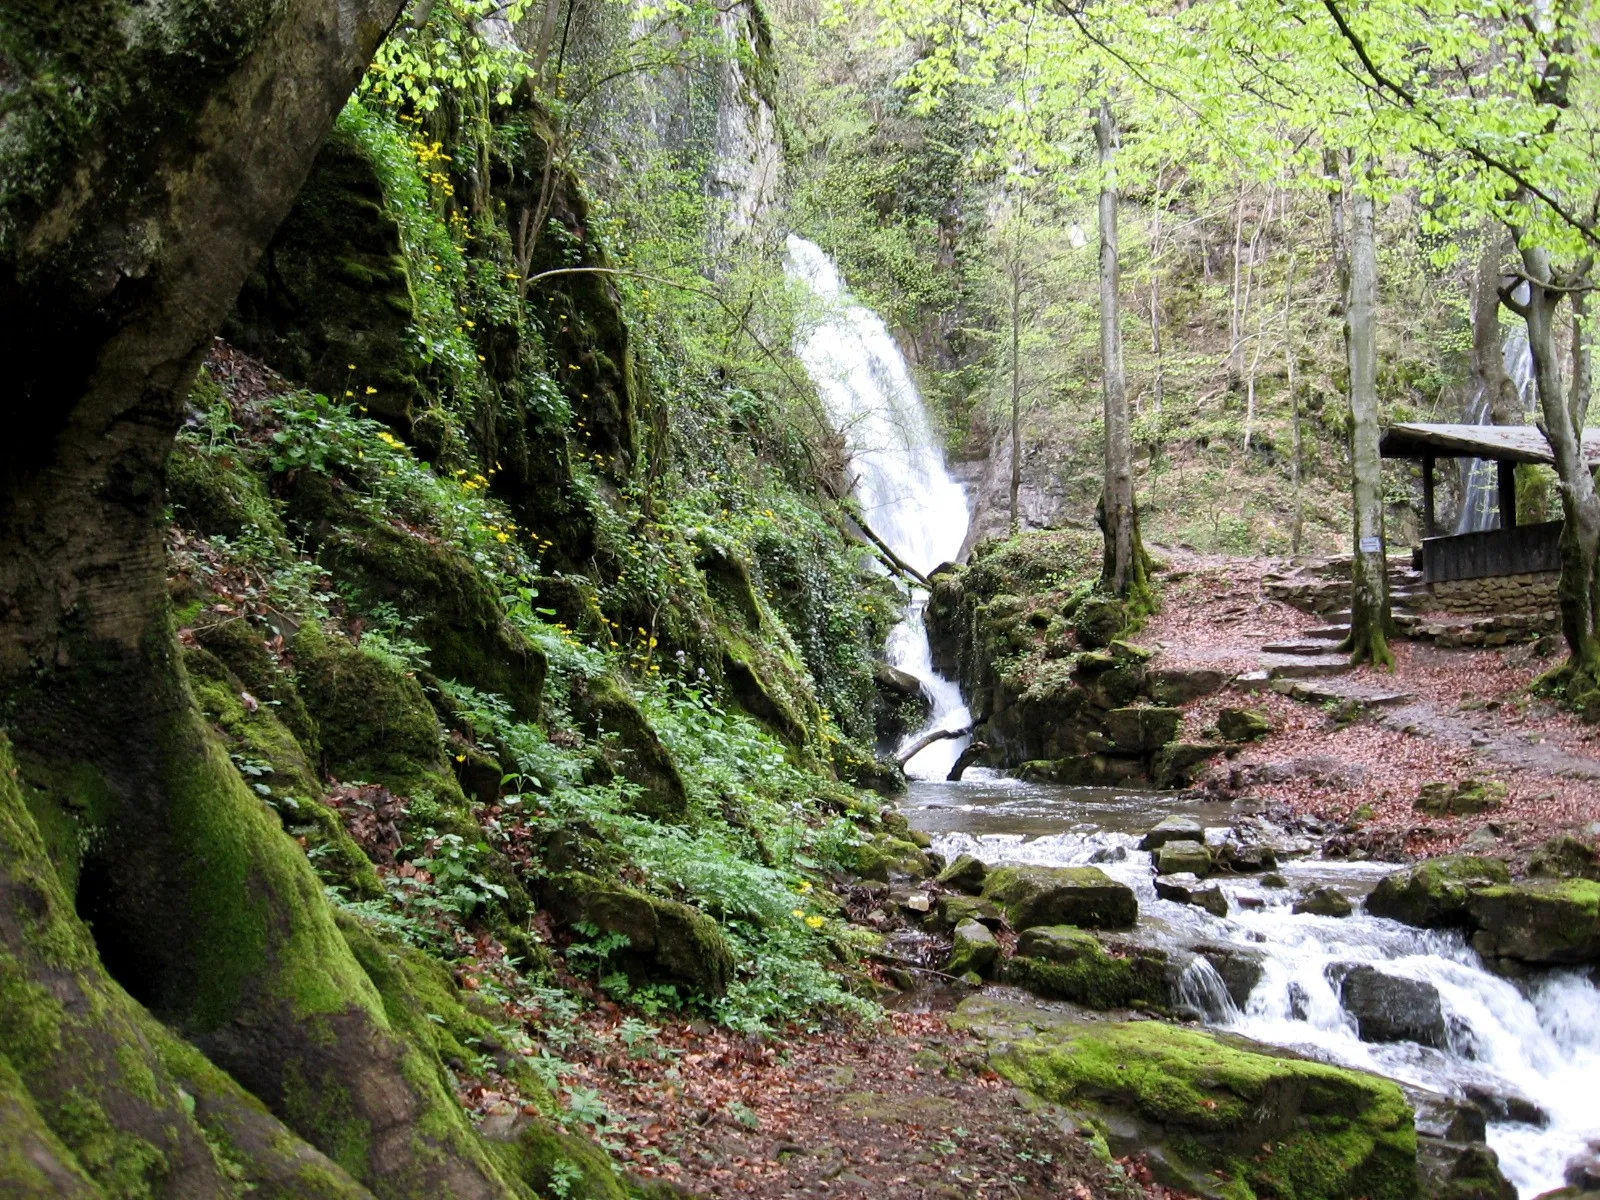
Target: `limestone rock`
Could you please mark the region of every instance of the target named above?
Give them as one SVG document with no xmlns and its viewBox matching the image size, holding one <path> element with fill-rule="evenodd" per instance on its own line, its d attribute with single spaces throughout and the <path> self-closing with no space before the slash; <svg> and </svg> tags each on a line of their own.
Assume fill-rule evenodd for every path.
<svg viewBox="0 0 1600 1200">
<path fill-rule="evenodd" d="M 1156 750 L 1170 742 L 1176 734 L 1183 713 L 1177 708 L 1145 706 L 1117 708 L 1109 711 L 1104 715 L 1104 731 L 1117 751 L 1128 753 L 1146 753 Z"/>
<path fill-rule="evenodd" d="M 1175 841 L 1162 846 L 1155 854 L 1155 863 L 1158 873 L 1163 876 L 1188 873 L 1201 877 L 1210 875 L 1213 865 L 1211 850 L 1202 843 L 1186 841 Z"/>
<path fill-rule="evenodd" d="M 1499 781 L 1466 779 L 1456 784 L 1434 781 L 1423 785 L 1413 806 L 1415 811 L 1438 817 L 1475 815 L 1495 810 L 1501 807 L 1509 792 L 1508 786 Z"/>
<path fill-rule="evenodd" d="M 996 905 L 972 896 L 947 894 L 938 898 L 935 911 L 934 927 L 943 930 L 952 930 L 963 922 L 970 920 L 977 921 L 991 928 L 1000 928 L 1005 922 L 1003 913 Z"/>
<path fill-rule="evenodd" d="M 1139 845 L 1140 850 L 1155 851 L 1171 842 L 1181 841 L 1205 843 L 1205 827 L 1193 818 L 1175 815 L 1164 818 L 1145 834 Z"/>
<path fill-rule="evenodd" d="M 1473 923 L 1468 911 L 1468 899 L 1475 888 L 1509 883 L 1509 873 L 1504 862 L 1493 857 L 1451 856 L 1429 860 L 1381 879 L 1368 898 L 1365 909 L 1370 915 L 1392 919 L 1423 928 L 1470 927 Z"/>
<path fill-rule="evenodd" d="M 1528 872 L 1531 877 L 1580 878 L 1600 881 L 1600 857 L 1590 845 L 1572 836 L 1559 836 L 1546 841 L 1534 853 L 1530 860 Z"/>
<path fill-rule="evenodd" d="M 1256 740 L 1272 732 L 1273 726 L 1267 714 L 1259 709 L 1245 708 L 1224 708 L 1219 712 L 1216 722 L 1219 733 L 1226 742 L 1240 743 Z"/>
<path fill-rule="evenodd" d="M 1155 703 L 1163 705 L 1181 705 L 1220 691 L 1226 683 L 1226 676 L 1220 671 L 1210 668 L 1188 667 L 1190 668 L 1170 667 L 1149 670 L 1146 674 L 1144 684 L 1146 693 Z"/>
<path fill-rule="evenodd" d="M 1368 1042 L 1409 1041 L 1439 1049 L 1446 1046 L 1447 1030 L 1437 989 L 1431 984 L 1386 973 L 1363 963 L 1345 970 L 1339 984 L 1340 1005 L 1356 1019 L 1359 1037 Z"/>
<path fill-rule="evenodd" d="M 1121 601 L 1115 597 L 1095 593 L 1088 596 L 1079 604 L 1073 616 L 1073 625 L 1081 645 L 1092 649 L 1107 646 L 1116 639 L 1127 624 L 1126 608 Z"/>
<path fill-rule="evenodd" d="M 1571 880 L 1538 880 L 1475 889 L 1466 902 L 1469 916 L 1478 929 L 1472 944 L 1485 957 L 1506 958 L 1537 965 L 1572 965 L 1600 961 L 1600 883 L 1575 878 Z"/>
<path fill-rule="evenodd" d="M 982 896 L 1003 908 L 1012 926 L 1019 930 L 1035 926 L 1065 924 L 1094 928 L 1132 928 L 1137 918 L 1137 901 L 1131 888 L 1115 881 L 1096 867 L 1023 867 L 1001 867 L 989 872 Z"/>
</svg>

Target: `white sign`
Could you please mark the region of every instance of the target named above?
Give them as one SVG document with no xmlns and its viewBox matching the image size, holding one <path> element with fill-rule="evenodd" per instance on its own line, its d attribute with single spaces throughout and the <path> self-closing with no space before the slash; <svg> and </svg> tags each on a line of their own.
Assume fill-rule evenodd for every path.
<svg viewBox="0 0 1600 1200">
<path fill-rule="evenodd" d="M 1382 548 L 1381 539 L 1378 537 L 1366 536 L 1359 539 L 1359 548 L 1362 553 L 1375 553 L 1380 552 Z"/>
</svg>

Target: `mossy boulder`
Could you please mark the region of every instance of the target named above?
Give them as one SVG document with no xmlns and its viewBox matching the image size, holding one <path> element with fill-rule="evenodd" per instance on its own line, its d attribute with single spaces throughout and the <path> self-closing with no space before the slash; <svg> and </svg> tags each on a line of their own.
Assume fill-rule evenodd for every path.
<svg viewBox="0 0 1600 1200">
<path fill-rule="evenodd" d="M 1030 927 L 1019 936 L 1016 955 L 1005 963 L 1004 980 L 1048 999 L 1064 1000 L 1100 1010 L 1165 1005 L 1167 998 L 1167 956 L 1161 951 L 1139 947 L 1128 947 L 1126 954 L 1112 955 L 1092 933 L 1069 925 Z"/>
<path fill-rule="evenodd" d="M 1173 815 L 1162 819 L 1145 834 L 1138 845 L 1141 850 L 1154 852 L 1171 843 L 1181 841 L 1204 844 L 1205 838 L 1205 829 L 1202 823 L 1191 817 Z"/>
<path fill-rule="evenodd" d="M 1223 672 L 1212 668 L 1190 667 L 1164 667 L 1147 671 L 1144 681 L 1145 692 L 1158 705 L 1182 705 L 1221 690 L 1228 680 Z"/>
<path fill-rule="evenodd" d="M 1600 858 L 1593 847 L 1571 836 L 1565 835 L 1550 839 L 1541 845 L 1530 858 L 1528 873 L 1530 877 L 1579 878 L 1600 881 Z"/>
<path fill-rule="evenodd" d="M 1509 794 L 1508 786 L 1501 781 L 1468 779 L 1454 784 L 1438 781 L 1423 784 L 1413 806 L 1414 810 L 1435 817 L 1476 815 L 1500 808 Z"/>
<path fill-rule="evenodd" d="M 1005 923 L 1004 914 L 996 905 L 973 896 L 953 894 L 939 896 L 935 906 L 932 924 L 935 929 L 951 930 L 965 921 L 974 920 L 992 928 L 1001 928 Z"/>
<path fill-rule="evenodd" d="M 1127 610 L 1119 598 L 1098 593 L 1093 593 L 1080 602 L 1072 616 L 1073 627 L 1082 646 L 1092 649 L 1107 646 L 1127 627 Z"/>
<path fill-rule="evenodd" d="M 932 865 L 925 851 L 913 842 L 885 831 L 860 842 L 841 853 L 841 866 L 862 878 L 879 882 L 888 882 L 893 876 L 926 877 L 932 873 Z"/>
<path fill-rule="evenodd" d="M 1142 660 L 1121 657 L 1105 652 L 1080 653 L 1073 662 L 1071 674 L 1072 680 L 1083 692 L 1086 699 L 1096 707 L 1107 710 L 1129 705 L 1139 696 L 1145 677 L 1146 669 Z"/>
<path fill-rule="evenodd" d="M 1536 880 L 1483 887 L 1474 890 L 1465 903 L 1469 916 L 1478 929 L 1472 946 L 1487 958 L 1507 958 L 1536 965 L 1572 965 L 1600 961 L 1600 883 L 1582 879 Z"/>
<path fill-rule="evenodd" d="M 999 956 L 999 944 L 993 933 L 983 924 L 969 918 L 957 925 L 953 933 L 952 953 L 944 969 L 950 975 L 963 976 L 969 973 L 987 975 Z"/>
<path fill-rule="evenodd" d="M 1218 714 L 1216 721 L 1218 732 L 1226 742 L 1241 743 L 1257 740 L 1270 734 L 1273 728 L 1271 720 L 1263 710 L 1251 708 L 1224 708 Z"/>
<path fill-rule="evenodd" d="M 281 520 L 266 493 L 259 477 L 244 466 L 232 452 L 213 451 L 183 435 L 176 441 L 167 465 L 167 496 L 179 525 L 208 537 L 223 537 L 232 542 L 254 541 L 253 549 L 277 556 L 288 554 L 289 542 Z"/>
<path fill-rule="evenodd" d="M 1051 760 L 1031 760 L 1023 763 L 1016 771 L 1017 777 L 1026 781 L 1047 782 L 1070 786 L 1117 786 L 1141 781 L 1145 778 L 1142 762 L 1137 759 L 1095 753 L 1069 756 Z"/>
<path fill-rule="evenodd" d="M 1131 928 L 1137 920 L 1138 908 L 1134 892 L 1126 885 L 1115 881 L 1096 867 L 1057 867 L 1007 866 L 989 871 L 981 897 L 998 905 L 1004 911 L 1013 928 L 1020 930 L 1043 925 L 1072 925 L 1090 928 Z"/>
<path fill-rule="evenodd" d="M 1370 915 L 1392 919 L 1423 928 L 1470 927 L 1472 923 L 1467 902 L 1475 888 L 1509 883 L 1510 877 L 1505 863 L 1498 859 L 1473 856 L 1448 856 L 1429 860 L 1383 878 L 1368 897 L 1365 909 Z"/>
<path fill-rule="evenodd" d="M 1224 745 L 1212 743 L 1175 743 L 1163 747 L 1153 756 L 1151 772 L 1152 779 L 1156 786 L 1163 789 L 1187 787 L 1191 782 L 1196 768 L 1227 749 Z"/>
<path fill-rule="evenodd" d="M 558 918 L 569 925 L 590 924 L 604 934 L 625 935 L 628 944 L 613 953 L 610 960 L 635 979 L 680 983 L 713 998 L 724 994 L 733 971 L 732 955 L 717 923 L 698 909 L 620 884 L 573 872 L 550 880 L 544 892 L 545 901 Z"/>
<path fill-rule="evenodd" d="M 1311 888 L 1295 900 L 1292 905 L 1292 913 L 1335 918 L 1343 918 L 1352 915 L 1353 906 L 1349 898 L 1333 888 L 1324 886 Z"/>
<path fill-rule="evenodd" d="M 1205 1196 L 1244 1200 L 1267 1196 L 1314 1200 L 1411 1200 L 1416 1191 L 1417 1140 L 1411 1108 L 1399 1086 L 1378 1077 L 1310 1061 L 1235 1038 L 1144 1021 L 1125 1023 L 1056 1023 L 1033 1039 L 996 1046 L 991 1060 L 1001 1073 L 1040 1097 L 1064 1106 L 1103 1134 L 1114 1154 L 1142 1154 L 1162 1182 Z"/>
<path fill-rule="evenodd" d="M 1214 864 L 1211 850 L 1203 843 L 1185 840 L 1176 840 L 1163 845 L 1155 853 L 1155 863 L 1158 873 L 1164 876 L 1188 873 L 1203 878 L 1211 873 Z"/>
<path fill-rule="evenodd" d="M 972 894 L 981 893 L 988 868 L 980 859 L 968 854 L 961 854 L 938 874 L 936 882 Z"/>
</svg>

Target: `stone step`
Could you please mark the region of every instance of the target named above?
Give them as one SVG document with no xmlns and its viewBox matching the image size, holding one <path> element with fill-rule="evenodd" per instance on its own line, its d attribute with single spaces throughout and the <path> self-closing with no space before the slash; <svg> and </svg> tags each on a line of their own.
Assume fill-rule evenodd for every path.
<svg viewBox="0 0 1600 1200">
<path fill-rule="evenodd" d="M 1363 707 L 1392 707 L 1411 702 L 1416 698 L 1413 693 L 1395 690 L 1355 690 L 1347 684 L 1326 683 L 1315 680 L 1285 679 L 1273 681 L 1272 690 L 1301 702 L 1319 703 L 1351 701 Z"/>
<path fill-rule="evenodd" d="M 1347 622 L 1342 624 L 1332 624 L 1300 631 L 1299 637 L 1303 638 L 1337 642 L 1349 636 L 1351 627 Z"/>
<path fill-rule="evenodd" d="M 1307 640 L 1283 641 L 1264 644 L 1260 649 L 1266 654 L 1300 656 L 1318 656 L 1327 654 L 1330 648 L 1325 640 Z"/>
<path fill-rule="evenodd" d="M 1345 673 L 1351 670 L 1348 658 L 1341 654 L 1326 654 L 1313 657 L 1281 656 L 1263 656 L 1262 663 L 1272 680 L 1324 678 Z"/>
</svg>

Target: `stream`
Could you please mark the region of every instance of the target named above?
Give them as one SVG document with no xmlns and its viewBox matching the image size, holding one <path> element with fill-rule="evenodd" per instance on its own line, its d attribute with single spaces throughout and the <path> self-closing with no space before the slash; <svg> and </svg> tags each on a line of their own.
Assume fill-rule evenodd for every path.
<svg viewBox="0 0 1600 1200">
<path fill-rule="evenodd" d="M 931 744 L 907 764 L 906 817 L 948 861 L 967 852 L 989 864 L 1096 865 L 1133 889 L 1139 901 L 1138 938 L 1184 957 L 1196 945 L 1232 947 L 1261 956 L 1262 972 L 1242 1004 L 1235 1003 L 1211 962 L 1197 956 L 1182 974 L 1180 1000 L 1212 1026 L 1460 1099 L 1475 1099 L 1501 1114 L 1488 1124 L 1488 1141 L 1522 1200 L 1563 1185 L 1564 1167 L 1600 1140 L 1600 988 L 1578 971 L 1553 971 L 1517 984 L 1488 972 L 1460 933 L 1420 930 L 1364 914 L 1362 900 L 1393 865 L 1319 860 L 1315 841 L 1275 832 L 1273 840 L 1300 857 L 1279 855 L 1286 887 L 1266 888 L 1257 875 L 1214 878 L 1229 902 L 1225 918 L 1156 896 L 1151 855 L 1137 848 L 1142 834 L 1166 816 L 1189 816 L 1207 827 L 1207 841 L 1220 840 L 1240 819 L 1258 817 L 1248 802 L 1225 804 L 1174 794 L 1025 783 L 988 770 L 970 769 L 960 783 L 945 780 L 966 739 L 951 738 Z M 880 317 L 851 298 L 835 266 L 817 245 L 793 236 L 788 241 L 789 276 L 811 292 L 817 313 L 794 346 L 848 446 L 861 514 L 902 559 L 924 574 L 958 553 L 970 521 L 966 497 L 947 472 L 938 439 L 897 344 Z M 1446 1026 L 1440 1049 L 1409 1042 L 1363 1043 L 1341 1002 L 1337 980 L 1345 968 L 1380 963 L 1384 973 L 1433 985 Z M 965 729 L 972 719 L 958 687 L 935 671 L 922 618 L 926 595 L 911 587 L 904 618 L 888 638 L 888 661 L 916 677 L 930 701 L 931 717 L 904 745 L 935 729 Z M 1345 919 L 1292 913 L 1291 903 L 1311 887 L 1331 887 L 1351 899 L 1356 911 Z"/>
</svg>

